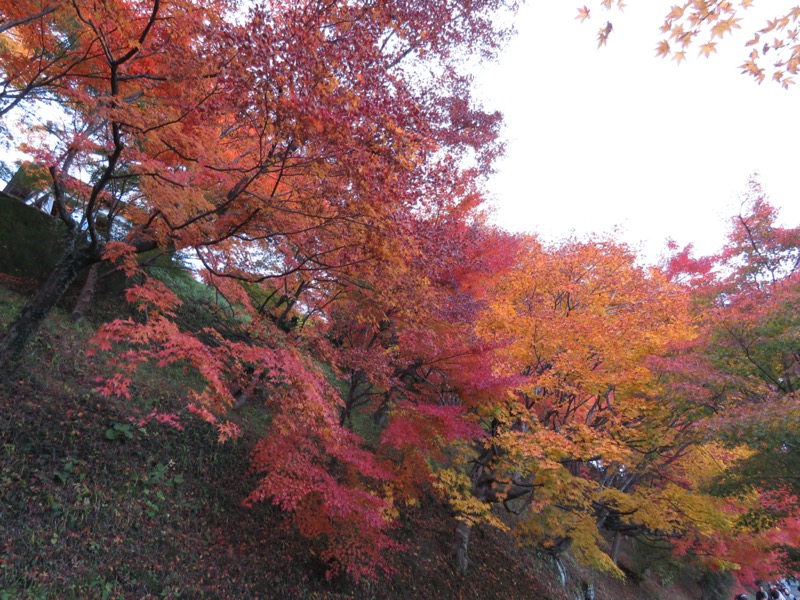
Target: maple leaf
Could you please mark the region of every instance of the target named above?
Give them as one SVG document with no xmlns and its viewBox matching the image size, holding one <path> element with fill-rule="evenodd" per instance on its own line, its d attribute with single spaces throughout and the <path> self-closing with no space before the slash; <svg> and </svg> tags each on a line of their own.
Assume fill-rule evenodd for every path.
<svg viewBox="0 0 800 600">
<path fill-rule="evenodd" d="M 149 312 L 154 311 L 172 315 L 175 309 L 183 303 L 174 292 L 161 282 L 152 278 L 148 278 L 143 284 L 130 287 L 126 292 L 126 300 L 132 304 L 136 305 L 138 310 L 144 312 Z"/>
<path fill-rule="evenodd" d="M 241 436 L 242 432 L 240 427 L 236 424 L 230 421 L 223 422 L 219 422 L 215 423 L 218 433 L 218 440 L 220 443 L 224 443 L 230 440 L 234 440 Z"/>
<path fill-rule="evenodd" d="M 745 46 L 749 46 L 757 44 L 760 40 L 760 34 L 756 33 L 753 38 L 752 38 L 746 42 Z"/>
<path fill-rule="evenodd" d="M 661 40 L 658 44 L 656 51 L 656 56 L 659 57 L 667 56 L 671 50 L 669 42 L 665 40 Z"/>
<path fill-rule="evenodd" d="M 578 8 L 578 14 L 575 18 L 582 22 L 589 18 L 590 18 L 590 9 L 585 6 Z"/>
<path fill-rule="evenodd" d="M 672 20 L 680 19 L 684 14 L 686 7 L 675 5 L 670 10 L 666 18 Z"/>
<path fill-rule="evenodd" d="M 101 379 L 103 385 L 98 388 L 98 391 L 105 396 L 115 396 L 127 399 L 131 399 L 130 390 L 131 379 L 120 374 L 117 373 L 106 379 Z"/>
<path fill-rule="evenodd" d="M 605 26 L 599 29 L 597 38 L 598 40 L 598 48 L 606 44 L 609 36 L 613 29 L 612 22 L 608 21 Z"/>
<path fill-rule="evenodd" d="M 716 42 L 709 42 L 704 44 L 700 47 L 699 54 L 706 57 L 710 57 L 711 54 L 717 52 L 716 47 Z"/>
<path fill-rule="evenodd" d="M 739 19 L 731 17 L 732 18 L 720 20 L 711 28 L 712 37 L 722 37 L 733 29 L 735 28 L 737 29 L 741 27 L 738 24 Z"/>
</svg>

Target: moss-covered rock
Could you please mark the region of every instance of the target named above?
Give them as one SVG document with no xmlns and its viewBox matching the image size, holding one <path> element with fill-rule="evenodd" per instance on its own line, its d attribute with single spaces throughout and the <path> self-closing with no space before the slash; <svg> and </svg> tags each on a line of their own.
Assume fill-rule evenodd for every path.
<svg viewBox="0 0 800 600">
<path fill-rule="evenodd" d="M 64 228 L 57 220 L 7 194 L 0 193 L 0 272 L 16 277 L 31 278 L 42 280 L 50 274 L 63 249 Z"/>
</svg>

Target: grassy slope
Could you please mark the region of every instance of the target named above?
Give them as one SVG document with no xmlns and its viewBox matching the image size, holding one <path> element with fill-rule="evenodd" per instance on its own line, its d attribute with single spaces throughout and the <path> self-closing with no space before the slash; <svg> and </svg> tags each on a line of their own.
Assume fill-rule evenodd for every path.
<svg viewBox="0 0 800 600">
<path fill-rule="evenodd" d="M 562 588 L 548 562 L 517 548 L 505 533 L 477 530 L 471 547 L 472 569 L 466 579 L 454 575 L 448 557 L 453 525 L 444 506 L 431 499 L 402 516 L 395 534 L 407 549 L 395 559 L 396 576 L 374 585 L 357 587 L 344 581 L 325 582 L 313 548 L 284 526 L 281 514 L 268 505 L 247 509 L 240 504 L 254 484 L 247 474 L 249 451 L 263 427 L 264 416 L 256 406 L 244 406 L 235 416 L 247 434 L 237 442 L 220 445 L 210 427 L 185 411 L 185 391 L 192 377 L 178 369 L 141 371 L 131 401 L 110 400 L 94 392 L 95 378 L 105 370 L 100 361 L 85 356 L 85 344 L 94 329 L 90 322 L 75 326 L 63 312 L 55 311 L 15 372 L 4 375 L 0 385 L 0 591 L 0 598 L 346 598 L 529 598 L 543 600 L 575 597 L 580 580 L 595 581 L 598 599 L 688 598 L 680 588 L 666 589 L 649 580 L 640 585 L 616 581 L 573 566 L 569 592 Z M 0 331 L 12 319 L 25 297 L 0 286 Z M 183 430 L 156 422 L 138 428 L 134 423 L 153 409 L 178 414 Z M 117 302 L 101 297 L 98 306 L 105 312 Z"/>
</svg>

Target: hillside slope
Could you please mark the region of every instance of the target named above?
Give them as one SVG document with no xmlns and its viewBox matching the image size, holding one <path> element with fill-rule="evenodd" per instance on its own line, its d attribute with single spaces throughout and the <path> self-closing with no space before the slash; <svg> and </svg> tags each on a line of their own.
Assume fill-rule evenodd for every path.
<svg viewBox="0 0 800 600">
<path fill-rule="evenodd" d="M 243 507 L 241 502 L 255 483 L 248 477 L 249 453 L 266 418 L 255 405 L 242 407 L 234 417 L 246 434 L 239 440 L 220 445 L 211 427 L 186 411 L 185 391 L 191 376 L 178 369 L 149 369 L 139 372 L 131 401 L 109 400 L 95 391 L 95 378 L 105 370 L 100 361 L 85 357 L 86 342 L 95 327 L 89 322 L 76 326 L 63 311 L 55 311 L 15 371 L 4 374 L 0 389 L 0 444 L 0 538 L 3 544 L 0 566 L 0 598 L 340 598 L 535 598 L 543 600 L 579 597 L 582 581 L 593 581 L 598 599 L 689 598 L 680 588 L 663 587 L 650 579 L 640 584 L 617 581 L 572 565 L 566 590 L 550 561 L 530 550 L 518 549 L 510 537 L 493 530 L 477 530 L 471 549 L 472 568 L 466 579 L 456 575 L 448 558 L 454 524 L 445 506 L 431 498 L 407 510 L 393 536 L 405 547 L 393 560 L 394 575 L 378 584 L 357 586 L 345 580 L 327 581 L 314 549 L 284 524 L 281 513 L 269 506 Z M 0 326 L 7 325 L 25 297 L 0 286 Z"/>
</svg>

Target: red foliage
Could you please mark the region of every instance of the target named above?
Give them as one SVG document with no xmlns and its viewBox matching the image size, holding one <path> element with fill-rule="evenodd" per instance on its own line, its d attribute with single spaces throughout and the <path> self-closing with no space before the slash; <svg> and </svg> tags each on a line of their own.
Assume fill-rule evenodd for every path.
<svg viewBox="0 0 800 600">
<path fill-rule="evenodd" d="M 474 100 L 459 64 L 472 53 L 490 57 L 507 34 L 496 13 L 516 3 L 503 1 L 263 2 L 241 11 L 231 3 L 179 0 L 19 3 L 2 0 L 9 36 L 0 63 L 8 79 L 0 95 L 0 115 L 20 104 L 30 115 L 51 101 L 68 117 L 47 128 L 29 127 L 23 147 L 46 168 L 59 215 L 77 249 L 69 265 L 74 273 L 103 259 L 140 281 L 125 293 L 137 315 L 105 324 L 94 337 L 94 351 L 106 352 L 119 371 L 100 383 L 100 393 L 132 398 L 132 373 L 145 362 L 194 370 L 201 383 L 187 395 L 188 410 L 215 427 L 222 442 L 242 433 L 228 411 L 244 399 L 260 401 L 269 420 L 251 463 L 261 480 L 245 502 L 271 502 L 288 513 L 291 525 L 314 542 L 321 560 L 359 580 L 388 571 L 385 553 L 396 547 L 388 534 L 399 505 L 430 491 L 438 469 L 462 483 L 465 455 L 474 450 L 471 498 L 455 493 L 463 509 L 479 513 L 474 504 L 535 495 L 540 511 L 527 526 L 536 533 L 552 508 L 560 515 L 547 525 L 593 549 L 599 537 L 572 533 L 580 524 L 605 522 L 614 510 L 634 528 L 681 530 L 678 550 L 703 548 L 719 557 L 737 557 L 729 539 L 687 524 L 712 502 L 679 507 L 665 495 L 673 521 L 659 523 L 644 507 L 674 484 L 677 495 L 700 495 L 698 478 L 684 459 L 689 446 L 725 439 L 744 416 L 775 430 L 780 411 L 797 405 L 800 229 L 783 229 L 754 181 L 745 213 L 734 220 L 729 243 L 717 257 L 695 258 L 690 245 L 670 255 L 662 271 L 639 268 L 630 250 L 609 240 L 571 241 L 553 248 L 491 228 L 481 212 L 483 183 L 500 151 L 500 115 L 483 111 Z M 166 285 L 140 272 L 140 254 L 153 250 L 190 256 L 202 265 L 202 279 L 227 301 L 233 317 L 224 327 L 195 330 L 178 317 L 182 301 Z M 741 562 L 754 550 L 796 540 L 796 514 L 766 494 L 761 508 L 782 514 L 783 537 L 775 527 L 742 543 Z M 152 412 L 140 421 L 182 427 L 174 415 Z M 695 301 L 695 323 L 687 324 L 688 297 Z"/>
</svg>

